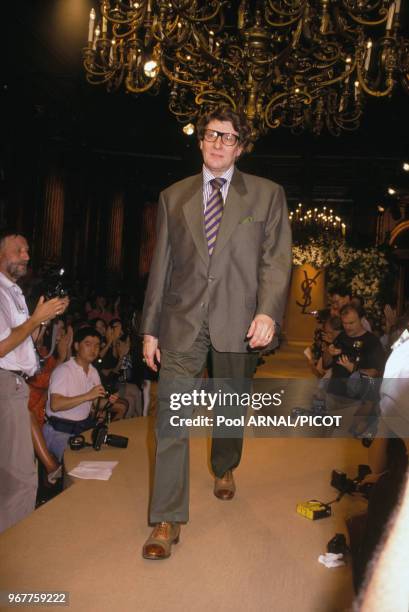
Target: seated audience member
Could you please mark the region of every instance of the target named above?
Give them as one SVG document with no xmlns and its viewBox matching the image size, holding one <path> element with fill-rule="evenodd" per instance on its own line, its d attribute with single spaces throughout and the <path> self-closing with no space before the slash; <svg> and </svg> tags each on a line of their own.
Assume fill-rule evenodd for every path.
<svg viewBox="0 0 409 612">
<path fill-rule="evenodd" d="M 396 310 L 390 304 L 386 304 L 383 311 L 384 315 L 382 329 L 383 333 L 380 339 L 387 355 L 389 355 L 391 351 L 391 347 L 400 336 L 406 327 L 406 322 L 408 313 L 405 312 L 403 316 L 398 318 Z"/>
<path fill-rule="evenodd" d="M 371 386 L 369 378 L 373 379 L 381 376 L 384 364 L 384 353 L 380 341 L 373 333 L 365 331 L 362 325 L 360 314 L 355 306 L 348 304 L 341 308 L 340 312 L 343 329 L 334 342 L 325 349 L 323 355 L 323 367 L 332 369 L 331 377 L 328 383 L 326 401 L 327 410 L 337 413 L 342 410 L 343 414 L 343 427 L 349 427 L 352 432 L 353 417 L 357 414 L 361 416 L 368 415 L 368 411 L 373 409 L 376 398 Z M 364 397 L 368 389 L 370 392 Z"/>
<path fill-rule="evenodd" d="M 45 469 L 49 483 L 53 485 L 62 474 L 60 465 L 48 449 L 42 431 L 45 419 L 45 411 L 49 382 L 52 371 L 61 363 L 67 360 L 70 356 L 72 340 L 72 327 L 65 331 L 65 325 L 63 319 L 59 319 L 49 328 L 43 327 L 36 342 L 37 351 L 44 360 L 41 370 L 28 380 L 29 390 L 29 398 L 28 407 L 30 411 L 31 425 L 31 433 L 35 454 Z"/>
<path fill-rule="evenodd" d="M 44 426 L 43 431 L 49 450 L 61 461 L 70 436 L 75 435 L 93 427 L 97 423 L 98 411 L 106 403 L 105 396 L 105 390 L 101 383 L 99 374 L 92 364 L 98 357 L 100 342 L 100 335 L 91 326 L 78 329 L 74 336 L 74 344 L 75 356 L 55 369 L 51 376 L 46 409 L 47 421 Z M 112 405 L 112 411 L 116 420 L 124 415 L 124 405 L 118 403 L 118 396 L 113 394 L 107 399 Z M 96 400 L 100 400 L 97 405 Z"/>
<path fill-rule="evenodd" d="M 112 346 L 112 339 L 110 343 L 107 340 L 107 332 L 108 326 L 103 319 L 99 318 L 89 320 L 89 324 L 100 334 L 101 338 L 101 343 L 100 347 L 99 360 L 101 360 Z"/>
<path fill-rule="evenodd" d="M 108 308 L 107 303 L 107 299 L 103 294 L 98 293 L 93 304 L 91 305 L 91 309 L 87 309 L 87 316 L 88 320 L 99 318 L 103 319 L 107 325 L 113 318 L 113 314 Z"/>
<path fill-rule="evenodd" d="M 67 360 L 71 355 L 71 348 L 73 336 L 73 329 L 69 326 L 66 331 L 64 321 L 60 318 L 50 329 L 43 327 L 40 333 L 41 335 L 36 342 L 36 347 L 39 354 L 43 361 L 41 370 L 28 380 L 30 394 L 28 406 L 30 411 L 34 414 L 40 426 L 43 426 L 45 419 L 45 411 L 49 382 L 52 371 L 59 365 Z M 55 343 L 54 347 L 52 346 L 53 338 Z"/>
<path fill-rule="evenodd" d="M 332 316 L 339 316 L 341 311 L 342 307 L 350 303 L 352 295 L 350 290 L 343 286 L 338 286 L 333 288 L 329 291 L 330 311 Z"/>
<path fill-rule="evenodd" d="M 119 319 L 112 319 L 106 328 L 105 345 L 102 352 L 99 356 L 98 361 L 95 365 L 99 371 L 102 383 L 113 387 L 117 385 L 119 376 L 119 358 L 117 348 L 117 341 L 123 333 L 122 324 Z"/>
<path fill-rule="evenodd" d="M 317 358 L 314 365 L 315 373 L 320 377 L 329 378 L 331 375 L 331 368 L 324 368 L 323 363 L 323 354 L 326 349 L 327 351 L 328 346 L 334 342 L 342 330 L 342 323 L 339 316 L 331 316 L 329 315 L 324 322 L 323 322 L 319 339 L 319 344 L 317 347 L 315 354 Z"/>
<path fill-rule="evenodd" d="M 137 416 L 142 416 L 143 410 L 142 392 L 143 378 L 143 374 L 142 361 L 140 361 L 140 367 L 135 359 L 135 351 L 132 346 L 131 338 L 129 334 L 123 334 L 116 342 L 116 350 L 119 360 L 117 365 L 119 376 L 118 380 L 119 386 L 119 394 L 120 398 L 126 400 L 129 405 L 128 410 L 126 414 L 126 418 Z"/>
<path fill-rule="evenodd" d="M 353 296 L 350 303 L 355 306 L 356 306 L 358 311 L 361 315 L 361 320 L 362 326 L 366 331 L 371 332 L 372 332 L 372 328 L 370 323 L 366 317 L 365 307 L 365 303 L 363 298 L 359 295 L 354 295 L 356 296 Z"/>
</svg>

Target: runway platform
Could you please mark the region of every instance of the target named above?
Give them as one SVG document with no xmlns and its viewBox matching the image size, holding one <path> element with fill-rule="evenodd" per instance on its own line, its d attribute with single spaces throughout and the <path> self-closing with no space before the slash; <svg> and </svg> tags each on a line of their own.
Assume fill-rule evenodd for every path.
<svg viewBox="0 0 409 612">
<path fill-rule="evenodd" d="M 336 532 L 347 533 L 343 518 L 362 509 L 362 500 L 347 498 L 335 505 L 333 517 L 313 522 L 296 514 L 296 503 L 314 498 L 327 501 L 337 496 L 329 484 L 331 470 L 335 467 L 354 474 L 358 463 L 366 463 L 366 450 L 355 439 L 249 438 L 245 440 L 242 463 L 236 472 L 237 494 L 233 501 L 223 502 L 212 496 L 213 483 L 208 467 L 209 442 L 206 438 L 194 437 L 191 441 L 191 522 L 182 529 L 180 543 L 174 547 L 171 559 L 155 562 L 142 559 L 141 547 L 149 532 L 147 522 L 150 464 L 153 448 L 152 417 L 143 417 L 115 423 L 111 432 L 128 435 L 131 441 L 127 450 L 105 447 L 98 453 L 91 449 L 67 453 L 66 462 L 69 470 L 81 460 L 120 460 L 109 482 L 76 480 L 64 492 L 0 536 L 0 590 L 25 592 L 66 591 L 70 593 L 70 610 L 77 612 L 145 611 L 228 612 L 232 611 L 287 612 L 291 610 L 306 612 L 335 612 L 348 610 L 353 597 L 350 565 L 329 570 L 316 561 Z"/>
</svg>

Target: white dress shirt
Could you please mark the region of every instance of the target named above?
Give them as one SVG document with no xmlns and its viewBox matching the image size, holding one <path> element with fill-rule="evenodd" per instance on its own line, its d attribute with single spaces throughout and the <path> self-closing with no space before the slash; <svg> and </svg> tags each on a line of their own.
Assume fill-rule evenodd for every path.
<svg viewBox="0 0 409 612">
<path fill-rule="evenodd" d="M 203 167 L 203 193 L 204 211 L 206 211 L 206 207 L 207 203 L 211 196 L 214 188 L 210 185 L 210 181 L 215 178 L 223 178 L 227 180 L 222 187 L 221 192 L 223 199 L 223 203 L 225 204 L 231 180 L 234 172 L 235 166 L 233 165 L 223 174 L 219 177 L 215 177 L 204 164 Z"/>
<path fill-rule="evenodd" d="M 4 274 L 0 272 L 0 340 L 6 339 L 11 333 L 12 329 L 22 324 L 29 318 L 29 314 L 24 296 L 19 286 L 7 278 Z M 0 368 L 10 370 L 22 371 L 30 376 L 34 375 L 38 368 L 38 361 L 31 336 L 28 336 L 24 341 L 6 355 L 0 359 Z"/>
</svg>

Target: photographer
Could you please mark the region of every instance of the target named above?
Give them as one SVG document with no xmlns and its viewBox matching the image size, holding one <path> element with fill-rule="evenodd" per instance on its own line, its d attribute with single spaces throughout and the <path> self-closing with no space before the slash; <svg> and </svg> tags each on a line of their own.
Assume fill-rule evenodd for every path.
<svg viewBox="0 0 409 612">
<path fill-rule="evenodd" d="M 99 412 L 107 402 L 113 405 L 111 409 L 117 419 L 122 417 L 124 413 L 124 406 L 118 402 L 117 394 L 112 394 L 107 398 L 106 390 L 101 384 L 99 374 L 92 364 L 97 359 L 100 348 L 100 334 L 91 327 L 83 327 L 76 332 L 74 338 L 75 357 L 57 367 L 53 372 L 51 377 L 46 410 L 47 420 L 44 426 L 43 431 L 49 450 L 61 461 L 70 436 L 78 434 L 95 426 L 98 420 Z"/>
<path fill-rule="evenodd" d="M 382 375 L 384 364 L 384 353 L 379 339 L 372 333 L 365 330 L 361 320 L 361 313 L 357 307 L 351 304 L 347 304 L 341 308 L 340 315 L 344 331 L 339 334 L 334 342 L 327 347 L 323 354 L 323 364 L 325 368 L 332 368 L 332 374 L 327 388 L 326 405 L 328 410 L 334 412 L 343 411 L 343 427 L 350 426 L 357 434 L 356 424 L 352 427 L 355 415 L 365 416 L 372 408 L 376 397 L 369 394 L 367 398 L 369 402 L 364 402 L 364 395 L 369 386 L 363 383 Z M 361 424 L 365 428 L 366 418 Z"/>
<path fill-rule="evenodd" d="M 0 461 L 0 533 L 25 517 L 34 509 L 37 489 L 37 472 L 35 464 L 29 412 L 27 408 L 29 391 L 26 380 L 38 370 L 38 363 L 33 341 L 37 339 L 40 325 L 64 312 L 68 304 L 68 298 L 56 298 L 46 301 L 41 297 L 32 315 L 29 315 L 25 299 L 20 288 L 16 282 L 26 274 L 29 257 L 29 249 L 26 239 L 16 232 L 5 230 L 0 235 L 0 408 L 1 412 Z"/>
</svg>

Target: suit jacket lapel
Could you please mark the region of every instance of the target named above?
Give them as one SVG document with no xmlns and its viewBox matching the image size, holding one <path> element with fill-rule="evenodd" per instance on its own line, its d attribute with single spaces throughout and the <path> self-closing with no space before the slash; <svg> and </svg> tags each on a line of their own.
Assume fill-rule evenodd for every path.
<svg viewBox="0 0 409 612">
<path fill-rule="evenodd" d="M 193 177 L 190 189 L 189 189 L 185 195 L 186 202 L 183 206 L 184 215 L 188 226 L 190 230 L 197 249 L 201 257 L 207 265 L 209 261 L 208 249 L 204 229 L 203 195 L 203 180 L 202 173 Z"/>
<path fill-rule="evenodd" d="M 245 198 L 247 191 L 242 174 L 239 170 L 235 169 L 230 185 L 218 234 L 214 251 L 213 250 L 212 258 L 217 256 L 225 246 L 236 227 L 248 209 L 248 203 Z"/>
</svg>

